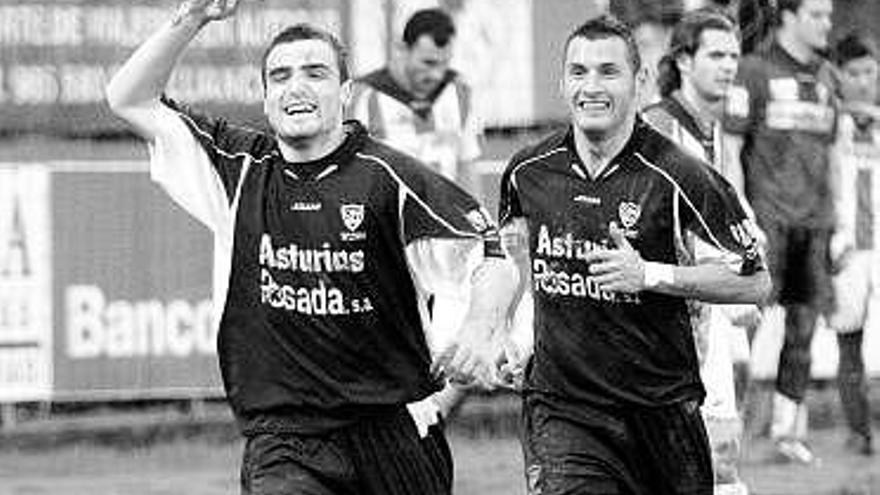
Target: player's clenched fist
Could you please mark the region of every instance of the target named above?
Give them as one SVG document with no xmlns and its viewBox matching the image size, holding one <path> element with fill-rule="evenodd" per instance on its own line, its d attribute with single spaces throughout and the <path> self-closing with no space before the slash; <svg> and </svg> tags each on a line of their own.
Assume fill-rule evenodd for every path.
<svg viewBox="0 0 880 495">
<path fill-rule="evenodd" d="M 180 4 L 175 17 L 175 24 L 187 18 L 203 23 L 228 17 L 234 13 L 239 3 L 239 0 L 185 0 Z"/>
</svg>

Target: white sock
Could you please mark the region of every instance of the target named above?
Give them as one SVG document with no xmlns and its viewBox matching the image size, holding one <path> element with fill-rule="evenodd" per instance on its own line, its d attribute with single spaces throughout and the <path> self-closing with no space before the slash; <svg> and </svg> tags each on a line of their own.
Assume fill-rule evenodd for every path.
<svg viewBox="0 0 880 495">
<path fill-rule="evenodd" d="M 808 434 L 808 408 L 806 404 L 802 402 L 803 403 L 798 404 L 796 415 L 796 419 L 794 427 L 794 436 L 797 440 L 806 441 Z"/>
<path fill-rule="evenodd" d="M 775 391 L 773 401 L 773 410 L 771 428 L 771 438 L 775 440 L 792 439 L 796 437 L 797 422 L 798 416 L 798 404 L 786 396 Z"/>
</svg>

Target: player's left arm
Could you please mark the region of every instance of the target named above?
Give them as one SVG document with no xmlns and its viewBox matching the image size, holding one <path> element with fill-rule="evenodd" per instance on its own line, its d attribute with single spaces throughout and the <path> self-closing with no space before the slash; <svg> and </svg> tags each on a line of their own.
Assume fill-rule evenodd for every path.
<svg viewBox="0 0 880 495">
<path fill-rule="evenodd" d="M 645 260 L 629 242 L 620 228 L 612 225 L 610 235 L 616 246 L 610 249 L 604 249 L 591 252 L 586 257 L 590 273 L 603 291 L 634 293 L 648 291 L 716 303 L 762 303 L 770 293 L 771 283 L 767 270 L 743 271 L 725 262 L 708 262 L 692 266 L 686 266 Z"/>
<path fill-rule="evenodd" d="M 718 250 L 720 255 L 692 266 L 683 266 L 660 260 L 646 260 L 629 242 L 622 229 L 612 223 L 609 227 L 609 234 L 616 248 L 595 251 L 587 256 L 588 269 L 603 290 L 622 292 L 638 292 L 644 290 L 716 303 L 763 303 L 770 294 L 771 281 L 763 262 L 755 229 L 746 214 L 733 187 L 716 172 L 706 167 L 691 167 L 674 182 L 674 201 L 679 202 L 678 224 Z"/>
<path fill-rule="evenodd" d="M 725 303 L 758 304 L 764 302 L 769 295 L 771 287 L 771 281 L 767 271 L 763 270 L 748 274 L 741 274 L 720 263 L 707 263 L 693 266 L 668 265 L 669 269 L 664 266 L 655 266 L 648 264 L 647 288 L 656 292 L 715 303 Z M 669 271 L 669 276 L 652 274 L 652 270 Z"/>
</svg>

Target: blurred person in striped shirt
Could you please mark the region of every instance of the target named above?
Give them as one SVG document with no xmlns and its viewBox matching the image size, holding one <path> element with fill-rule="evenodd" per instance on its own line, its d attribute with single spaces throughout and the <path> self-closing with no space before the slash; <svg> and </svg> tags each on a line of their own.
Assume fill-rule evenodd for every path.
<svg viewBox="0 0 880 495">
<path fill-rule="evenodd" d="M 438 8 L 418 10 L 406 21 L 401 40 L 396 44 L 394 57 L 386 66 L 355 79 L 347 115 L 364 123 L 371 135 L 418 158 L 445 177 L 465 185 L 470 181 L 468 165 L 481 154 L 482 124 L 475 106 L 472 87 L 466 82 L 461 74 L 450 67 L 456 33 L 456 29 L 450 14 Z"/>
<path fill-rule="evenodd" d="M 726 170 L 720 128 L 725 96 L 735 77 L 740 53 L 740 44 L 737 27 L 732 19 L 717 9 L 701 9 L 687 13 L 673 31 L 669 50 L 659 64 L 658 79 L 661 101 L 643 110 L 643 117 L 665 135 L 705 163 L 724 174 Z M 748 366 L 749 349 L 746 326 L 754 327 L 761 316 L 756 305 L 712 305 L 692 301 L 691 312 L 700 361 L 701 377 L 706 388 L 706 398 L 701 408 L 706 424 L 712 450 L 717 494 L 745 494 L 748 490 L 739 479 L 738 468 L 742 422 L 736 401 L 734 362 Z M 682 238 L 681 257 L 696 262 L 711 260 L 723 253 L 691 234 Z"/>
<path fill-rule="evenodd" d="M 831 253 L 836 272 L 833 279 L 835 291 L 835 308 L 828 317 L 829 325 L 836 330 L 839 347 L 838 388 L 850 433 L 845 446 L 861 455 L 873 455 L 871 416 L 862 345 L 868 308 L 876 278 L 875 248 L 877 240 L 877 218 L 880 211 L 880 109 L 877 105 L 878 63 L 876 46 L 873 40 L 857 33 L 850 33 L 836 43 L 832 52 L 833 60 L 840 70 L 843 103 L 838 125 L 838 136 L 832 155 L 838 171 L 839 181 L 834 203 L 839 225 L 831 242 Z"/>
</svg>

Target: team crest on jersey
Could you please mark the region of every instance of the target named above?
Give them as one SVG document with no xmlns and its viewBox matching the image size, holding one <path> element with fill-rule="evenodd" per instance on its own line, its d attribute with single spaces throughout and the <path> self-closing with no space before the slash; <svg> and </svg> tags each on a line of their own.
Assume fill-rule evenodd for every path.
<svg viewBox="0 0 880 495">
<path fill-rule="evenodd" d="M 362 226 L 365 214 L 365 209 L 363 204 L 343 204 L 340 208 L 341 217 L 344 225 L 349 231 L 341 234 L 342 240 L 347 241 L 351 241 L 362 240 L 366 238 L 366 233 L 357 230 Z"/>
<path fill-rule="evenodd" d="M 364 218 L 364 206 L 361 204 L 345 204 L 340 207 L 341 216 L 343 223 L 348 230 L 353 232 L 359 228 Z"/>
<path fill-rule="evenodd" d="M 625 229 L 629 229 L 633 228 L 639 219 L 641 212 L 641 208 L 639 204 L 626 201 L 619 204 L 618 212 L 621 223 Z"/>
</svg>

